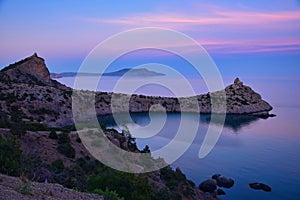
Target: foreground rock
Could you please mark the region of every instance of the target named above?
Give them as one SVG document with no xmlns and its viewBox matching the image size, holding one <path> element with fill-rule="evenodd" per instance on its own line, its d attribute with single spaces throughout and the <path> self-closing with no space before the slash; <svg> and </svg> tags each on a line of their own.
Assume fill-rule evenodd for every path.
<svg viewBox="0 0 300 200">
<path fill-rule="evenodd" d="M 249 183 L 250 188 L 257 190 L 262 190 L 266 192 L 271 192 L 272 188 L 271 190 L 271 187 L 263 183 L 253 182 L 255 183 Z"/>
<path fill-rule="evenodd" d="M 230 188 L 234 185 L 234 181 L 233 179 L 229 177 L 225 177 L 219 174 L 216 174 L 212 176 L 212 179 L 216 180 L 217 184 L 217 186 L 226 188 Z"/>
<path fill-rule="evenodd" d="M 58 184 L 43 183 L 33 182 L 27 182 L 18 178 L 8 176 L 0 174 L 0 200 L 22 200 L 43 199 L 60 200 L 64 199 L 85 200 L 91 200 L 89 199 L 98 200 L 104 200 L 104 198 L 98 195 L 94 194 L 90 194 L 79 192 L 69 189 L 65 188 Z"/>
</svg>

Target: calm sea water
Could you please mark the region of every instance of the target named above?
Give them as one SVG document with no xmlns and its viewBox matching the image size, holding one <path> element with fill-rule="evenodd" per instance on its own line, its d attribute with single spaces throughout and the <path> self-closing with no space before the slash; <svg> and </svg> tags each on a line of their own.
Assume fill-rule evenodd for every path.
<svg viewBox="0 0 300 200">
<path fill-rule="evenodd" d="M 155 136 L 147 138 L 137 138 L 137 144 L 141 148 L 148 144 L 153 152 L 169 143 L 177 132 L 179 123 L 183 118 L 192 122 L 198 119 L 199 127 L 196 137 L 191 145 L 188 149 L 177 161 L 172 164 L 173 167 L 178 167 L 192 180 L 197 184 L 216 173 L 231 177 L 235 180 L 235 184 L 233 188 L 229 189 L 224 189 L 227 195 L 220 197 L 225 200 L 234 199 L 242 199 L 246 200 L 261 199 L 295 200 L 300 199 L 300 122 L 299 118 L 300 108 L 300 104 L 298 100 L 300 96 L 298 91 L 300 80 L 294 80 L 250 79 L 248 79 L 247 85 L 251 85 L 255 90 L 262 94 L 263 98 L 268 100 L 274 108 L 272 113 L 276 113 L 277 117 L 265 119 L 261 119 L 243 116 L 230 118 L 225 124 L 225 126 L 217 143 L 211 152 L 204 159 L 199 159 L 198 155 L 200 147 L 207 130 L 209 121 L 209 115 L 201 115 L 199 121 L 199 115 L 193 114 L 168 114 L 164 126 Z M 133 135 L 137 135 L 139 130 L 139 126 L 146 126 L 163 118 L 161 114 L 155 114 L 150 116 L 146 113 L 132 114 L 133 123 L 127 122 L 125 118 L 123 123 L 127 126 Z M 272 192 L 268 193 L 261 191 L 256 191 L 249 188 L 248 182 L 262 182 L 272 186 Z M 100 120 L 114 126 L 113 121 L 109 116 Z M 186 134 L 190 134 L 189 126 L 185 127 Z M 149 87 L 144 93 L 155 91 Z M 202 92 L 203 88 L 198 91 Z M 65 83 L 61 78 L 61 82 Z"/>
</svg>

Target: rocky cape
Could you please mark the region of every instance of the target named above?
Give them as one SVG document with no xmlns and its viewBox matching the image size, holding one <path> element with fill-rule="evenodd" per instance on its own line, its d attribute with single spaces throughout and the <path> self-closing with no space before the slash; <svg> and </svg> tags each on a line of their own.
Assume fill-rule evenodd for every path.
<svg viewBox="0 0 300 200">
<path fill-rule="evenodd" d="M 82 116 L 87 119 L 95 115 L 95 109 L 98 116 L 112 114 L 112 99 L 114 100 L 113 107 L 114 112 L 120 113 L 125 112 L 149 112 L 149 110 L 158 112 L 162 111 L 162 106 L 166 112 L 195 112 L 195 106 L 199 107 L 198 112 L 208 114 L 212 112 L 212 100 L 214 101 L 215 108 L 213 112 L 223 114 L 253 115 L 263 117 L 268 117 L 272 107 L 269 103 L 263 100 L 261 96 L 248 86 L 244 85 L 237 77 L 233 83 L 224 89 L 224 90 L 191 97 L 182 97 L 178 98 L 154 96 L 134 95 L 119 94 L 103 92 L 96 92 L 79 90 L 74 90 L 50 78 L 50 73 L 46 66 L 44 59 L 40 57 L 35 53 L 31 56 L 4 68 L 0 72 L 0 119 L 3 121 L 11 119 L 10 113 L 16 108 L 18 108 L 18 112 L 22 113 L 22 120 L 40 123 L 55 127 L 73 125 L 73 112 L 77 112 L 77 116 Z M 72 110 L 72 104 L 77 107 Z M 221 103 L 225 101 L 225 105 Z M 90 103 L 94 103 L 94 107 Z"/>
</svg>

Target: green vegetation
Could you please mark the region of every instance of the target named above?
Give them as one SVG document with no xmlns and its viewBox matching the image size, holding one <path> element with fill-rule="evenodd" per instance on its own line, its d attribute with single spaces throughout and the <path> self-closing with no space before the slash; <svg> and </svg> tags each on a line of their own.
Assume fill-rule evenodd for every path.
<svg viewBox="0 0 300 200">
<path fill-rule="evenodd" d="M 15 191 L 16 191 L 22 194 L 27 195 L 32 195 L 31 188 L 31 182 L 27 180 L 23 181 L 22 180 L 14 187 Z"/>
<path fill-rule="evenodd" d="M 59 173 L 64 172 L 62 171 L 66 168 L 65 167 L 62 160 L 58 159 L 54 161 L 53 161 L 50 167 L 55 173 Z"/>
<path fill-rule="evenodd" d="M 58 138 L 57 134 L 55 130 L 51 130 L 48 137 L 51 139 L 58 139 Z"/>
<path fill-rule="evenodd" d="M 70 143 L 70 139 L 67 133 L 61 133 L 60 135 L 59 133 L 58 140 L 58 144 Z"/>
<path fill-rule="evenodd" d="M 0 112 L 0 127 L 3 128 L 8 128 L 9 126 L 9 122 L 7 114 L 1 111 Z"/>
<path fill-rule="evenodd" d="M 93 193 L 98 194 L 103 196 L 105 200 L 124 200 L 124 198 L 123 197 L 119 197 L 119 196 L 116 191 L 112 191 L 107 188 L 104 191 L 100 189 L 97 189 L 93 190 L 92 194 Z"/>
<path fill-rule="evenodd" d="M 0 134 L 0 163 L 1 163 L 0 167 L 0 171 L 1 173 L 13 176 L 19 176 L 20 172 L 21 163 L 20 162 L 20 156 L 21 154 L 19 141 L 15 138 L 13 137 L 3 138 Z"/>
<path fill-rule="evenodd" d="M 70 143 L 70 139 L 67 133 L 62 133 L 58 135 L 58 146 L 57 148 L 58 152 L 64 155 L 69 158 L 75 158 L 76 152 L 75 150 Z"/>
<path fill-rule="evenodd" d="M 69 158 L 75 158 L 76 153 L 74 147 L 73 149 L 72 145 L 68 143 L 63 143 L 65 144 L 59 144 L 57 148 L 58 152 L 64 155 Z"/>
<path fill-rule="evenodd" d="M 81 143 L 82 142 L 80 137 L 78 135 L 76 138 L 76 142 Z"/>
<path fill-rule="evenodd" d="M 159 187 L 151 186 L 148 179 L 148 174 L 132 174 L 118 171 L 110 168 L 93 159 L 88 156 L 79 158 L 75 160 L 76 152 L 71 143 L 71 139 L 68 133 L 73 130 L 76 130 L 74 126 L 59 128 L 50 128 L 36 123 L 28 124 L 23 122 L 17 123 L 18 120 L 24 116 L 21 110 L 12 107 L 12 122 L 9 126 L 20 124 L 19 129 L 19 133 L 7 138 L 0 136 L 0 172 L 8 175 L 17 176 L 23 175 L 32 181 L 45 181 L 46 179 L 50 182 L 57 183 L 69 188 L 75 189 L 79 191 L 99 194 L 104 196 L 106 200 L 154 200 L 181 199 L 183 195 L 192 197 L 194 194 L 193 188 L 195 185 L 187 180 L 184 174 L 178 169 L 174 170 L 170 167 L 162 168 L 155 179 L 160 179 L 165 186 Z M 32 130 L 45 130 L 50 131 L 48 137 L 57 140 L 57 151 L 68 158 L 63 159 L 58 159 L 49 164 L 44 163 L 37 154 L 28 155 L 20 152 L 19 137 L 29 129 Z M 114 130 L 108 129 L 102 124 L 102 128 L 112 134 L 119 134 L 114 137 L 123 141 L 127 141 L 126 150 L 133 151 L 138 151 L 142 153 L 150 153 L 150 148 L 146 145 L 142 151 L 138 149 L 135 140 L 127 130 L 123 130 L 120 134 Z M 29 181 L 23 181 L 16 186 L 15 190 L 23 194 L 31 194 Z M 74 140 L 80 143 L 81 139 L 77 136 Z"/>
<path fill-rule="evenodd" d="M 102 165 L 97 171 L 97 172 L 90 176 L 87 182 L 88 184 L 88 191 L 92 192 L 96 189 L 106 190 L 107 187 L 108 190 L 115 191 L 118 195 L 122 196 L 126 200 L 146 200 L 150 199 L 150 191 L 151 187 L 145 177 L 141 175 L 137 175 L 118 171 L 107 167 Z"/>
<path fill-rule="evenodd" d="M 151 200 L 170 200 L 172 195 L 171 194 L 170 190 L 167 188 L 161 188 L 163 189 L 155 190 L 157 189 L 152 189 L 150 194 Z"/>
</svg>

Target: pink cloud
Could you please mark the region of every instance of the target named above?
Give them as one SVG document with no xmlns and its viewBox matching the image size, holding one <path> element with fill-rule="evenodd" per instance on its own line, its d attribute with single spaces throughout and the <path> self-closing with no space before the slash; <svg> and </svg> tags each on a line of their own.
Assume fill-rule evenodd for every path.
<svg viewBox="0 0 300 200">
<path fill-rule="evenodd" d="M 263 23 L 267 23 L 274 22 L 278 23 L 288 21 L 300 21 L 300 11 L 271 12 L 267 12 L 247 11 L 244 12 L 231 10 L 214 10 L 204 16 L 190 16 L 189 14 L 169 13 L 144 13 L 131 16 L 123 17 L 116 19 L 90 18 L 89 17 L 81 18 L 85 21 L 100 23 L 119 24 L 123 25 L 150 26 L 162 26 L 171 28 L 192 26 L 197 25 L 259 25 Z"/>
<path fill-rule="evenodd" d="M 224 40 L 220 41 L 214 40 L 212 41 L 198 40 L 198 43 L 202 45 L 210 52 L 225 54 L 251 53 L 273 52 L 294 51 L 300 51 L 300 39 L 290 40 L 276 40 L 276 41 L 260 39 L 256 39 L 257 40 Z"/>
<path fill-rule="evenodd" d="M 150 26 L 169 28 L 182 31 L 185 33 L 193 33 L 187 35 L 193 35 L 197 34 L 197 41 L 210 51 L 218 53 L 252 53 L 300 50 L 300 41 L 299 34 L 294 34 L 300 31 L 300 11 L 277 11 L 267 12 L 243 10 L 244 11 L 227 9 L 220 7 L 206 5 L 195 14 L 179 13 L 143 13 L 135 15 L 118 18 L 107 19 L 93 18 L 81 18 L 85 21 L 104 24 L 106 23 L 127 28 L 132 28 Z M 180 45 L 184 46 L 184 44 L 175 44 Z"/>
</svg>

